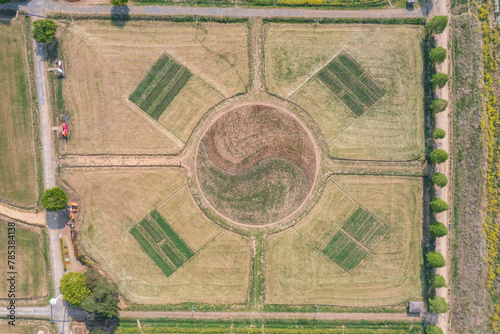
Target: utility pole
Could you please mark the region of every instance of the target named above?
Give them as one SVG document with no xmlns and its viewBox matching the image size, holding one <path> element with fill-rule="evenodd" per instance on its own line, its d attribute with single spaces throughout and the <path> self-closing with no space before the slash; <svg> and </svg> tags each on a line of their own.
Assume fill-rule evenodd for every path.
<svg viewBox="0 0 500 334">
<path fill-rule="evenodd" d="M 51 298 L 50 301 L 51 312 L 50 323 L 53 324 L 54 322 L 53 318 L 52 307 L 56 305 L 57 304 L 57 300 L 62 296 L 62 294 L 56 298 Z"/>
<path fill-rule="evenodd" d="M 194 312 L 196 309 L 196 308 L 193 303 L 189 309 L 191 310 L 192 314 L 192 321 L 194 321 Z"/>
<path fill-rule="evenodd" d="M 198 25 L 199 18 L 198 15 L 195 15 L 195 18 L 192 20 L 196 21 L 196 27 L 195 40 L 197 39 Z"/>
<path fill-rule="evenodd" d="M 317 18 L 316 17 L 315 21 L 313 33 L 313 43 L 314 45 L 315 38 L 315 34 L 316 28 L 319 22 L 321 22 L 321 19 Z"/>
</svg>

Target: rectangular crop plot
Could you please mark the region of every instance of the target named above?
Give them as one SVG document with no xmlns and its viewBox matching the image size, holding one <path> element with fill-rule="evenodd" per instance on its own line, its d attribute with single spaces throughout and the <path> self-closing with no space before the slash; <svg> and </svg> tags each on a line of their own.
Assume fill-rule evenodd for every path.
<svg viewBox="0 0 500 334">
<path fill-rule="evenodd" d="M 381 98 L 385 94 L 385 90 L 350 56 L 344 51 L 323 68 L 318 74 L 318 78 L 335 94 L 339 97 L 349 109 L 359 116 L 361 115 Z"/>
<path fill-rule="evenodd" d="M 166 276 L 170 276 L 173 272 L 181 266 L 190 258 L 195 254 L 172 228 L 168 224 L 162 216 L 155 210 L 129 231 L 145 251 L 160 269 L 164 272 Z"/>
<path fill-rule="evenodd" d="M 152 117 L 158 119 L 167 107 L 186 84 L 192 75 L 190 71 L 178 63 L 166 54 L 163 54 L 149 71 L 141 82 L 130 96 L 129 99 Z"/>
<path fill-rule="evenodd" d="M 332 239 L 326 247 L 323 252 L 326 255 L 341 267 L 345 270 L 349 272 L 356 268 L 362 260 L 363 260 L 367 253 L 366 251 L 353 241 L 345 234 L 342 232 L 338 232 Z"/>
<path fill-rule="evenodd" d="M 386 226 L 378 221 L 367 211 L 362 208 L 358 208 L 351 216 L 344 225 L 342 229 L 365 246 L 366 248 L 371 249 L 384 234 L 387 230 Z"/>
</svg>

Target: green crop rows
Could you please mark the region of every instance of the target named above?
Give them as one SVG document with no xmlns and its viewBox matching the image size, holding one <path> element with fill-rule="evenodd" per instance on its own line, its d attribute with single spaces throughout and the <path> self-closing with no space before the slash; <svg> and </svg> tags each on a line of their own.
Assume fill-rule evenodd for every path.
<svg viewBox="0 0 500 334">
<path fill-rule="evenodd" d="M 349 272 L 355 268 L 364 258 L 366 256 L 367 252 L 358 245 L 342 232 L 338 232 L 332 239 L 325 249 L 324 254 L 326 255 L 345 270 Z"/>
<path fill-rule="evenodd" d="M 381 236 L 384 235 L 388 228 L 383 224 L 379 222 L 367 211 L 359 207 L 356 212 L 349 218 L 342 228 L 346 232 L 360 242 L 366 247 L 370 249 L 374 246 Z"/>
<path fill-rule="evenodd" d="M 379 100 L 385 94 L 385 90 L 371 78 L 367 72 L 351 57 L 344 51 L 321 70 L 318 74 L 318 78 L 335 94 L 340 98 L 349 109 L 359 116 Z"/>
<path fill-rule="evenodd" d="M 366 255 L 374 246 L 377 242 L 388 230 L 387 226 L 377 220 L 366 210 L 362 208 L 358 208 L 350 217 L 343 226 L 341 231 L 336 234 L 329 243 L 323 252 L 346 271 L 351 271 L 363 260 Z M 360 244 L 356 243 L 357 240 Z"/>
<path fill-rule="evenodd" d="M 185 263 L 190 258 L 195 254 L 155 209 L 151 214 L 146 217 L 138 224 L 132 228 L 130 232 L 138 242 L 144 250 L 161 270 L 168 276 Z"/>
<path fill-rule="evenodd" d="M 162 318 L 164 319 L 145 319 L 141 320 L 141 329 L 138 328 L 137 321 L 132 321 L 132 319 L 122 319 L 114 332 L 115 334 L 164 333 L 189 333 L 222 334 L 231 333 L 260 334 L 264 333 L 269 334 L 273 334 L 277 333 L 284 334 L 290 333 L 299 334 L 303 333 L 316 334 L 340 334 L 344 333 L 357 334 L 420 334 L 424 333 L 423 325 L 417 321 L 412 323 L 406 321 L 402 322 L 362 321 L 319 321 L 299 319 L 295 320 L 240 320 L 236 319 L 232 321 L 214 320 L 179 320 Z"/>
<path fill-rule="evenodd" d="M 186 84 L 192 75 L 186 68 L 176 62 L 166 54 L 163 54 L 150 70 L 141 82 L 130 96 L 129 99 L 152 117 L 158 119 L 166 108 L 173 100 Z"/>
</svg>

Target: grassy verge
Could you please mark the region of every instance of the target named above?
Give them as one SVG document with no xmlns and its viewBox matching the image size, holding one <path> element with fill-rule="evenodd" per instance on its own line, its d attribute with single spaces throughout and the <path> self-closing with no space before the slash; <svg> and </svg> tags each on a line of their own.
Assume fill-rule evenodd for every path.
<svg viewBox="0 0 500 334">
<path fill-rule="evenodd" d="M 485 197 L 484 190 L 486 180 L 485 169 L 486 159 L 484 146 L 485 126 L 486 119 L 482 103 L 482 66 L 480 23 L 476 16 L 468 14 L 452 17 L 453 73 L 453 138 L 452 163 L 453 191 L 452 242 L 451 286 L 453 298 L 451 306 L 454 331 L 461 333 L 487 332 L 486 305 L 486 298 L 484 284 L 484 242 L 484 238 L 481 228 L 484 218 Z M 452 1 L 452 12 L 459 13 L 460 1 Z"/>
<path fill-rule="evenodd" d="M 361 24 L 376 24 L 399 25 L 425 25 L 427 21 L 425 17 L 418 17 L 414 18 L 323 18 L 318 24 L 340 24 L 344 23 Z M 296 23 L 315 24 L 317 19 L 299 18 L 264 18 L 263 21 L 265 23 Z"/>
</svg>

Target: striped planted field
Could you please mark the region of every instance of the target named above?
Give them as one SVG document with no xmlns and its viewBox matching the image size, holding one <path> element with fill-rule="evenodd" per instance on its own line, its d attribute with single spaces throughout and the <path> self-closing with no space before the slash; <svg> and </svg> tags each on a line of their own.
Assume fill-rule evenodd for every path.
<svg viewBox="0 0 500 334">
<path fill-rule="evenodd" d="M 363 260 L 367 253 L 366 251 L 353 241 L 345 234 L 339 231 L 332 239 L 323 252 L 331 259 L 346 271 L 351 271 L 357 267 L 362 260 Z"/>
<path fill-rule="evenodd" d="M 137 105 L 148 114 L 155 119 L 159 118 L 163 112 L 187 83 L 192 76 L 191 72 L 171 58 L 171 57 L 164 53 L 153 66 L 128 99 Z"/>
<path fill-rule="evenodd" d="M 129 231 L 143 249 L 155 263 L 163 272 L 166 276 L 170 276 L 174 271 L 180 267 L 190 258 L 195 254 L 189 247 L 170 226 L 158 212 L 154 210 L 138 224 Z"/>
<path fill-rule="evenodd" d="M 385 95 L 385 91 L 348 53 L 344 51 L 339 56 L 334 59 L 318 73 L 318 78 L 352 111 L 358 116 L 362 114 L 378 101 L 381 97 Z"/>
<path fill-rule="evenodd" d="M 347 221 L 342 228 L 346 232 L 360 242 L 370 250 L 376 243 L 387 231 L 387 227 L 383 224 L 378 221 L 367 211 L 362 208 L 358 208 Z"/>
</svg>

